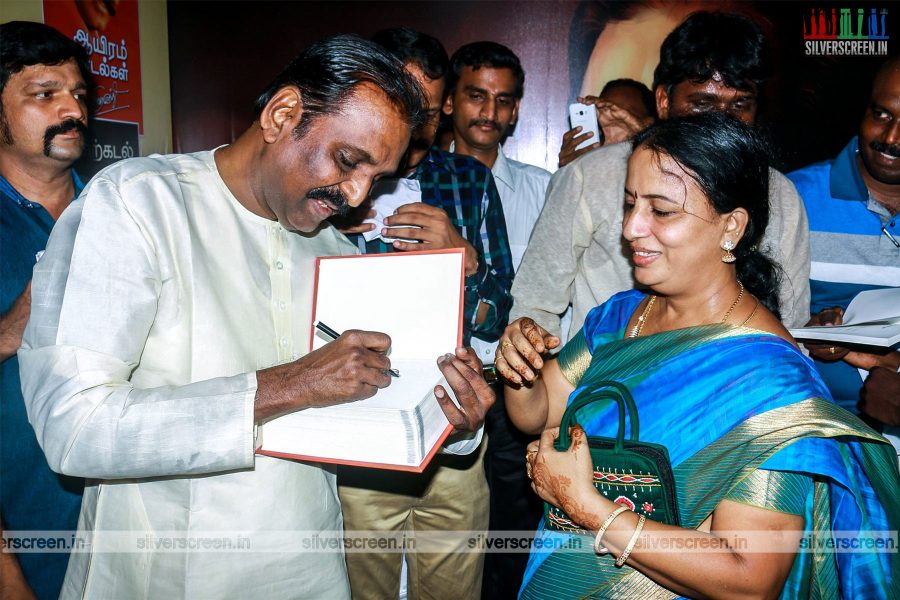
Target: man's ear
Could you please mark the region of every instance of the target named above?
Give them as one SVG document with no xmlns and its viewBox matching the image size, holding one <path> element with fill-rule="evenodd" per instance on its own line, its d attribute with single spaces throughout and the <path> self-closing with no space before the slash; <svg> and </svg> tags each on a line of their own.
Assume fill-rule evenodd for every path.
<svg viewBox="0 0 900 600">
<path fill-rule="evenodd" d="M 294 86 L 285 86 L 275 92 L 260 114 L 259 123 L 264 139 L 268 144 L 276 141 L 282 133 L 291 132 L 301 119 L 303 111 L 302 99 L 299 89 Z"/>
<path fill-rule="evenodd" d="M 516 98 L 512 112 L 512 117 L 510 123 L 510 127 L 514 127 L 516 125 L 518 118 L 518 114 L 521 98 Z"/>
<path fill-rule="evenodd" d="M 444 101 L 442 105 L 442 112 L 448 116 L 452 115 L 453 111 L 453 91 L 451 91 L 445 95 Z"/>
<path fill-rule="evenodd" d="M 664 85 L 658 85 L 655 91 L 655 96 L 658 119 L 665 119 L 669 117 L 670 99 Z"/>
<path fill-rule="evenodd" d="M 745 208 L 737 208 L 725 216 L 725 227 L 722 242 L 726 240 L 732 240 L 736 246 L 744 235 L 749 219 L 749 215 Z"/>
</svg>

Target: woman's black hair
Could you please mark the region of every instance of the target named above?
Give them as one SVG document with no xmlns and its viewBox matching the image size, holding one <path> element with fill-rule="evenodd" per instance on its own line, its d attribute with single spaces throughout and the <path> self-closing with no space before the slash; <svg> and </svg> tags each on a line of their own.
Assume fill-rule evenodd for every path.
<svg viewBox="0 0 900 600">
<path fill-rule="evenodd" d="M 780 267 L 765 255 L 759 245 L 769 221 L 769 145 L 755 129 L 726 114 L 718 112 L 708 112 L 698 115 L 660 121 L 637 135 L 633 141 L 633 149 L 645 148 L 657 154 L 671 157 L 696 183 L 703 192 L 716 213 L 724 214 L 739 208 L 745 209 L 749 216 L 744 234 L 733 251 L 738 279 L 775 315 L 779 316 L 778 288 Z"/>
</svg>

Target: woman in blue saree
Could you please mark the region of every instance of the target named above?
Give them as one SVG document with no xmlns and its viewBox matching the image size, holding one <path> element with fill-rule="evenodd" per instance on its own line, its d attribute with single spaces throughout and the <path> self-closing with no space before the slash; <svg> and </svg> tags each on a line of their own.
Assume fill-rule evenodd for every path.
<svg viewBox="0 0 900 600">
<path fill-rule="evenodd" d="M 882 537 L 896 534 L 900 512 L 900 481 L 895 457 L 882 437 L 830 401 L 826 387 L 778 320 L 774 267 L 756 247 L 768 222 L 768 162 L 765 147 L 749 128 L 725 116 L 714 114 L 660 122 L 637 137 L 626 180 L 624 236 L 635 267 L 635 280 L 649 291 L 620 292 L 588 315 L 583 328 L 554 359 L 541 356 L 559 342 L 527 317 L 511 324 L 502 335 L 495 364 L 507 383 L 505 394 L 509 416 L 522 431 L 542 434 L 526 458 L 535 491 L 546 501 L 564 510 L 574 525 L 592 532 L 609 552 L 598 555 L 584 542 L 585 550 L 533 550 L 520 593 L 521 598 L 659 598 L 686 597 L 879 598 L 900 596 L 898 555 Z M 652 520 L 654 506 L 617 497 L 618 504 L 597 491 L 585 435 L 614 437 L 618 427 L 615 403 L 596 404 L 581 413 L 567 452 L 553 449 L 567 399 L 611 379 L 630 388 L 642 420 L 641 441 L 666 445 L 672 462 L 681 519 L 679 528 Z M 541 526 L 542 549 L 573 535 Z M 653 541 L 665 540 L 679 551 L 654 551 Z M 882 551 L 834 551 L 872 547 L 885 543 Z M 685 550 L 716 547 L 717 552 Z"/>
</svg>

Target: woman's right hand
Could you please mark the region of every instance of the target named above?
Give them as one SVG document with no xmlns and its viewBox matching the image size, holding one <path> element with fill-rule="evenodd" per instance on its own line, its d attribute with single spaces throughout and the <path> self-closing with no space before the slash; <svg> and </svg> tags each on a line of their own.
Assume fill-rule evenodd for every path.
<svg viewBox="0 0 900 600">
<path fill-rule="evenodd" d="M 534 381 L 545 363 L 541 355 L 559 346 L 560 340 L 535 323 L 533 319 L 527 317 L 523 317 L 508 325 L 499 340 L 495 358 L 495 369 L 507 382 L 517 385 Z"/>
</svg>

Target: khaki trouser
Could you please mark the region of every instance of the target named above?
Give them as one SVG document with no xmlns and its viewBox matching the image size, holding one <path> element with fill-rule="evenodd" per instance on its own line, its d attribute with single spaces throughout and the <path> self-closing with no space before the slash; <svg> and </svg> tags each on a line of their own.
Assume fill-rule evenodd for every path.
<svg viewBox="0 0 900 600">
<path fill-rule="evenodd" d="M 420 474 L 343 467 L 338 471 L 339 493 L 341 498 L 345 530 L 407 531 L 472 531 L 474 536 L 486 530 L 488 525 L 488 491 L 483 468 L 483 455 L 487 445 L 484 441 L 476 452 L 468 456 L 437 455 L 424 473 Z M 464 600 L 480 599 L 484 554 L 468 550 L 463 547 L 463 552 L 428 553 L 411 552 L 406 556 L 409 570 L 408 595 L 409 600 L 443 599 Z M 353 600 L 393 600 L 399 596 L 402 553 L 348 552 L 346 558 Z"/>
</svg>

